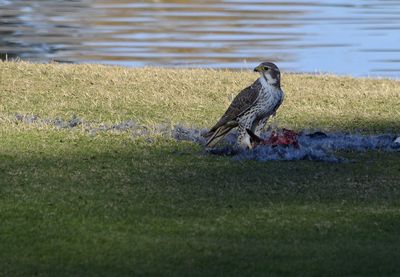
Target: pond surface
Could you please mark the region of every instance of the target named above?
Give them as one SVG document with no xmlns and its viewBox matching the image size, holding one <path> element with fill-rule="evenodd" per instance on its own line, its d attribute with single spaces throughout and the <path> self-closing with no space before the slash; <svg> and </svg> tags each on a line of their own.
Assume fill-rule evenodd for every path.
<svg viewBox="0 0 400 277">
<path fill-rule="evenodd" d="M 133 66 L 170 66 L 250 69 L 261 61 L 267 60 L 276 62 L 283 70 L 299 72 L 327 72 L 357 76 L 377 76 L 400 77 L 400 0 L 355 0 L 351 1 L 335 0 L 316 1 L 308 0 L 290 1 L 234 0 L 174 1 L 78 0 L 63 1 L 49 0 L 34 1 L 18 0 L 0 0 L 0 55 L 2 59 L 19 57 L 23 59 L 42 62 L 53 60 L 78 63 L 86 62 Z"/>
</svg>

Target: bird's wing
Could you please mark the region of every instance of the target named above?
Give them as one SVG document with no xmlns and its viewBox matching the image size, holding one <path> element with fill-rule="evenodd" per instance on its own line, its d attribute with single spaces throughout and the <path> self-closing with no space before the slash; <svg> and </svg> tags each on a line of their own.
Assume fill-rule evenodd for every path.
<svg viewBox="0 0 400 277">
<path fill-rule="evenodd" d="M 261 90 L 261 83 L 257 79 L 252 85 L 242 90 L 234 99 L 230 105 L 227 110 L 217 123 L 212 127 L 207 135 L 212 135 L 217 129 L 231 121 L 235 120 L 252 106 L 257 100 L 259 95 L 259 91 Z"/>
<path fill-rule="evenodd" d="M 206 147 L 214 147 L 219 141 L 223 139 L 226 134 L 230 132 L 230 130 L 238 126 L 238 123 L 235 121 L 231 121 L 223 125 L 215 130 L 214 132 L 210 133 L 209 132 L 209 136 L 207 136 L 208 141 L 207 139 Z"/>
</svg>

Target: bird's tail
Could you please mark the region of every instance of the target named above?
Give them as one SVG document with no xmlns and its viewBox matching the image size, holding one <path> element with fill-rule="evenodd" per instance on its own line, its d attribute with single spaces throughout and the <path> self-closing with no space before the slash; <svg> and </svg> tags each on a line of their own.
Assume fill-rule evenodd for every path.
<svg viewBox="0 0 400 277">
<path fill-rule="evenodd" d="M 206 145 L 206 147 L 213 147 L 220 141 L 224 138 L 226 134 L 238 125 L 236 122 L 232 122 L 224 125 L 218 128 L 213 132 L 210 132 L 205 135 L 206 138 L 208 138 Z"/>
</svg>

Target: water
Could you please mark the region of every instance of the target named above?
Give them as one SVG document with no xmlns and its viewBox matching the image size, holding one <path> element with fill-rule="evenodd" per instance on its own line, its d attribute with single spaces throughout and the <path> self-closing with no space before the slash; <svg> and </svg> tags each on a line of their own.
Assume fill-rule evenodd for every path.
<svg viewBox="0 0 400 277">
<path fill-rule="evenodd" d="M 304 72 L 326 72 L 358 76 L 375 76 L 400 77 L 400 0 L 329 0 L 321 1 L 303 0 L 297 1 L 225 0 L 185 1 L 181 0 L 169 1 L 83 0 L 58 1 L 52 0 L 31 1 L 21 0 L 0 0 L 0 55 L 1 59 L 18 57 L 28 60 L 44 62 L 53 60 L 78 63 L 89 62 L 133 66 L 170 66 L 250 69 L 261 61 L 267 60 L 274 61 L 285 71 Z"/>
</svg>

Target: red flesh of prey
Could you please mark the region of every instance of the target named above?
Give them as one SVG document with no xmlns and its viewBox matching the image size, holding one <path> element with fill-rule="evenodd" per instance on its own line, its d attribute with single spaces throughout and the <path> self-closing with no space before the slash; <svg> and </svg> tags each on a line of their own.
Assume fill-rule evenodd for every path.
<svg viewBox="0 0 400 277">
<path fill-rule="evenodd" d="M 264 140 L 255 135 L 255 134 L 248 132 L 252 139 L 253 147 L 255 147 L 259 145 L 265 145 L 278 146 L 280 145 L 285 146 L 289 146 L 291 145 L 297 148 L 299 147 L 298 138 L 298 133 L 295 132 L 291 130 L 285 129 L 284 129 L 280 132 L 272 131 L 270 137 Z"/>
</svg>

